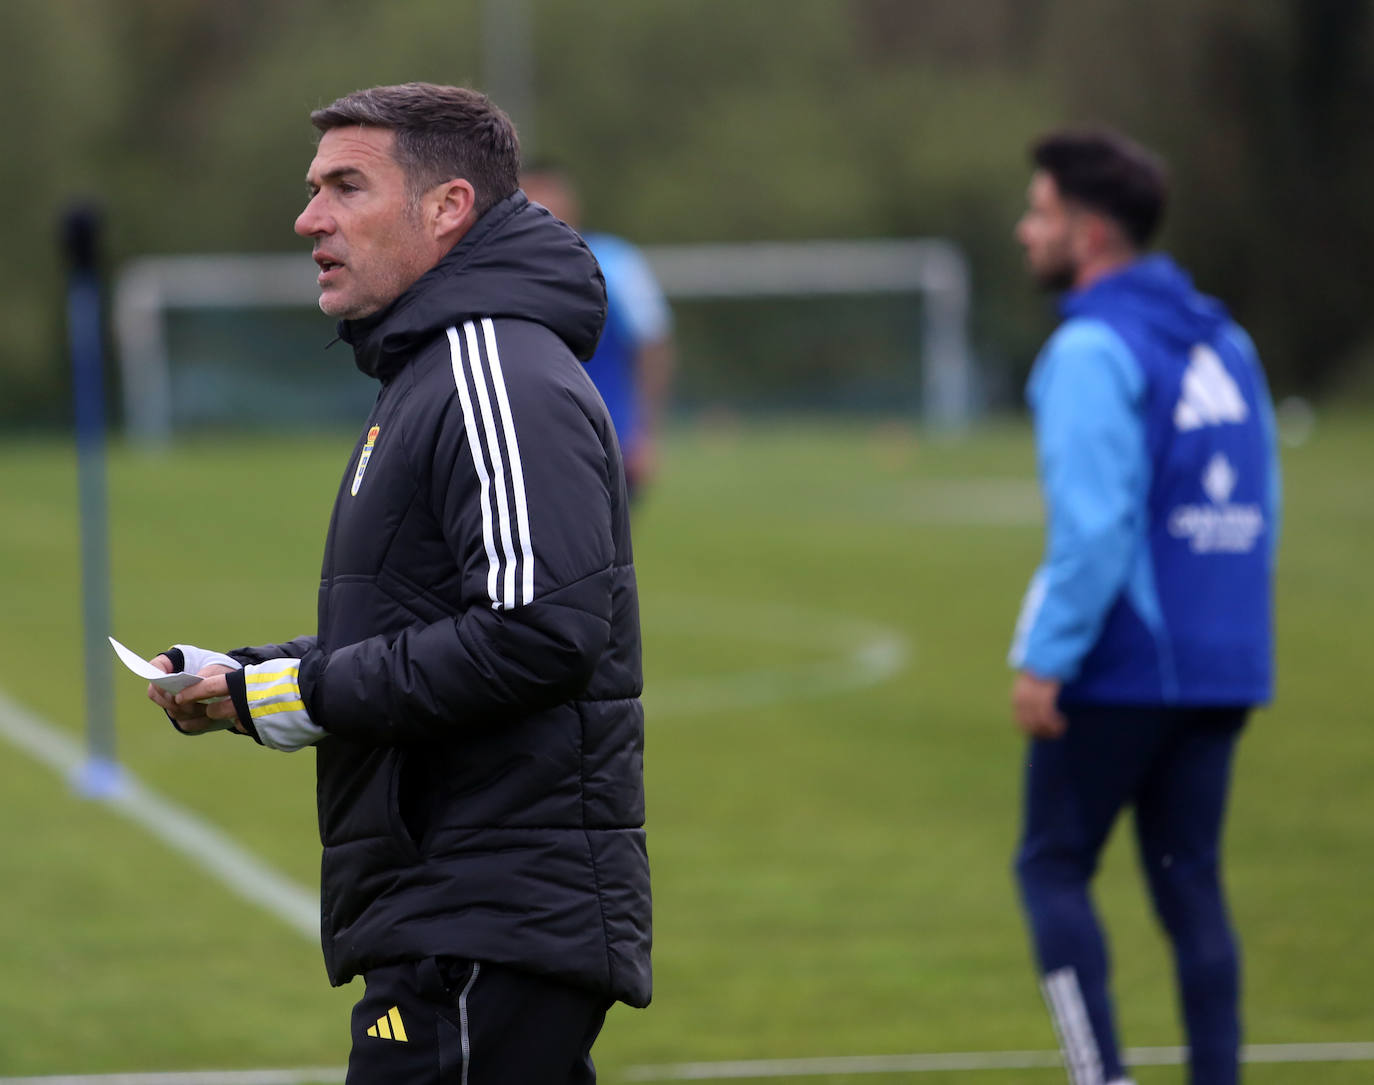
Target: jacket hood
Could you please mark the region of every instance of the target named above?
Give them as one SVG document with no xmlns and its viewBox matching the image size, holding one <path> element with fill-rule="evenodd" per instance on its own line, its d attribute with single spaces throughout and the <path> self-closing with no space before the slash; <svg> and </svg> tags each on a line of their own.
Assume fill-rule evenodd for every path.
<svg viewBox="0 0 1374 1085">
<path fill-rule="evenodd" d="M 1165 338 L 1185 345 L 1209 339 L 1231 319 L 1227 310 L 1218 300 L 1197 292 L 1190 277 L 1167 255 L 1155 254 L 1142 258 L 1078 291 L 1070 293 L 1062 299 L 1060 308 L 1064 317 L 1093 316 L 1108 312 L 1123 315 L 1146 324 Z"/>
<path fill-rule="evenodd" d="M 339 337 L 353 346 L 358 367 L 367 375 L 387 380 L 408 362 L 415 348 L 448 327 L 481 317 L 503 317 L 527 320 L 544 325 L 560 337 L 579 360 L 586 361 L 595 350 L 606 316 L 606 287 L 599 266 L 582 238 L 540 206 L 529 202 L 519 190 L 487 211 L 450 252 L 383 310 L 366 318 L 339 322 Z"/>
</svg>

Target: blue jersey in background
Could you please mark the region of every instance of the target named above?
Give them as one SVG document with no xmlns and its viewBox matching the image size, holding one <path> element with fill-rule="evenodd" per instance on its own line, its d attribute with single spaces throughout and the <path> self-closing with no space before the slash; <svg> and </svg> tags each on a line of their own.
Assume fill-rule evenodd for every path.
<svg viewBox="0 0 1374 1085">
<path fill-rule="evenodd" d="M 611 235 L 594 233 L 583 235 L 602 269 L 607 291 L 607 320 L 595 353 L 586 368 L 606 404 L 623 451 L 632 449 L 639 435 L 641 416 L 637 383 L 637 355 L 645 345 L 668 338 L 671 332 L 671 315 L 666 300 L 645 258 L 633 244 Z"/>
<path fill-rule="evenodd" d="M 1272 697 L 1272 576 L 1279 517 L 1279 479 L 1273 414 L 1265 379 L 1252 343 L 1218 301 L 1197 293 L 1187 275 L 1164 255 L 1147 256 L 1063 299 L 1063 323 L 1036 360 L 1026 392 L 1035 417 L 1040 482 L 1047 515 L 1047 552 L 1027 592 L 1010 657 L 1013 666 L 1063 682 L 1063 703 L 1217 706 L 1261 704 Z"/>
</svg>

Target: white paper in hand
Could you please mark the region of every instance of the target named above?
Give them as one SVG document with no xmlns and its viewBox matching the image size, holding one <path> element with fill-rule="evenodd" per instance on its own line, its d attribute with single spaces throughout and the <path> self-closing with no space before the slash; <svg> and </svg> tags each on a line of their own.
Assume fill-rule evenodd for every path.
<svg viewBox="0 0 1374 1085">
<path fill-rule="evenodd" d="M 199 676 L 183 672 L 167 674 L 110 636 L 109 640 L 121 662 L 131 671 L 164 691 L 174 694 L 195 684 L 202 680 Z"/>
</svg>

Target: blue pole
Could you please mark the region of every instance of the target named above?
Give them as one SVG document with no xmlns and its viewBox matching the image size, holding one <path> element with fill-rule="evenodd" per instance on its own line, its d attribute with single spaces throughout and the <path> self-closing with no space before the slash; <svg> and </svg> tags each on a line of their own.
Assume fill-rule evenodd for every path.
<svg viewBox="0 0 1374 1085">
<path fill-rule="evenodd" d="M 120 774 L 116 758 L 110 652 L 106 638 L 111 629 L 105 457 L 105 411 L 103 365 L 103 329 L 97 253 L 99 219 L 93 208 L 77 207 L 69 211 L 63 220 L 63 244 L 68 263 L 67 313 L 69 346 L 72 359 L 80 512 L 86 703 L 87 760 L 74 783 L 82 796 L 107 799 L 119 790 Z"/>
</svg>

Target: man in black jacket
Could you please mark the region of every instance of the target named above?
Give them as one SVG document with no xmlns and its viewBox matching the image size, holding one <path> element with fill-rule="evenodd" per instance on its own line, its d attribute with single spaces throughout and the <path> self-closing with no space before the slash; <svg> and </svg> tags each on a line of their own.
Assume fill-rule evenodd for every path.
<svg viewBox="0 0 1374 1085">
<path fill-rule="evenodd" d="M 363 974 L 367 990 L 355 1009 L 348 1083 L 464 1081 L 468 1085 L 594 1082 L 590 1049 L 613 1000 L 643 1007 L 650 999 L 650 896 L 644 833 L 640 636 L 623 467 L 610 419 L 581 364 L 594 350 L 606 314 L 603 278 L 583 240 L 517 190 L 518 141 L 507 117 L 481 94 L 460 88 L 410 84 L 356 92 L 311 115 L 322 135 L 307 177 L 310 198 L 295 231 L 313 240 L 323 312 L 335 316 L 361 370 L 382 385 L 341 481 L 325 543 L 316 636 L 220 654 L 180 644 L 155 662 L 207 676 L 172 699 L 150 686 L 150 696 L 187 733 L 229 726 L 278 751 L 315 747 L 322 844 L 322 939 L 327 972 L 337 986 Z"/>
</svg>

